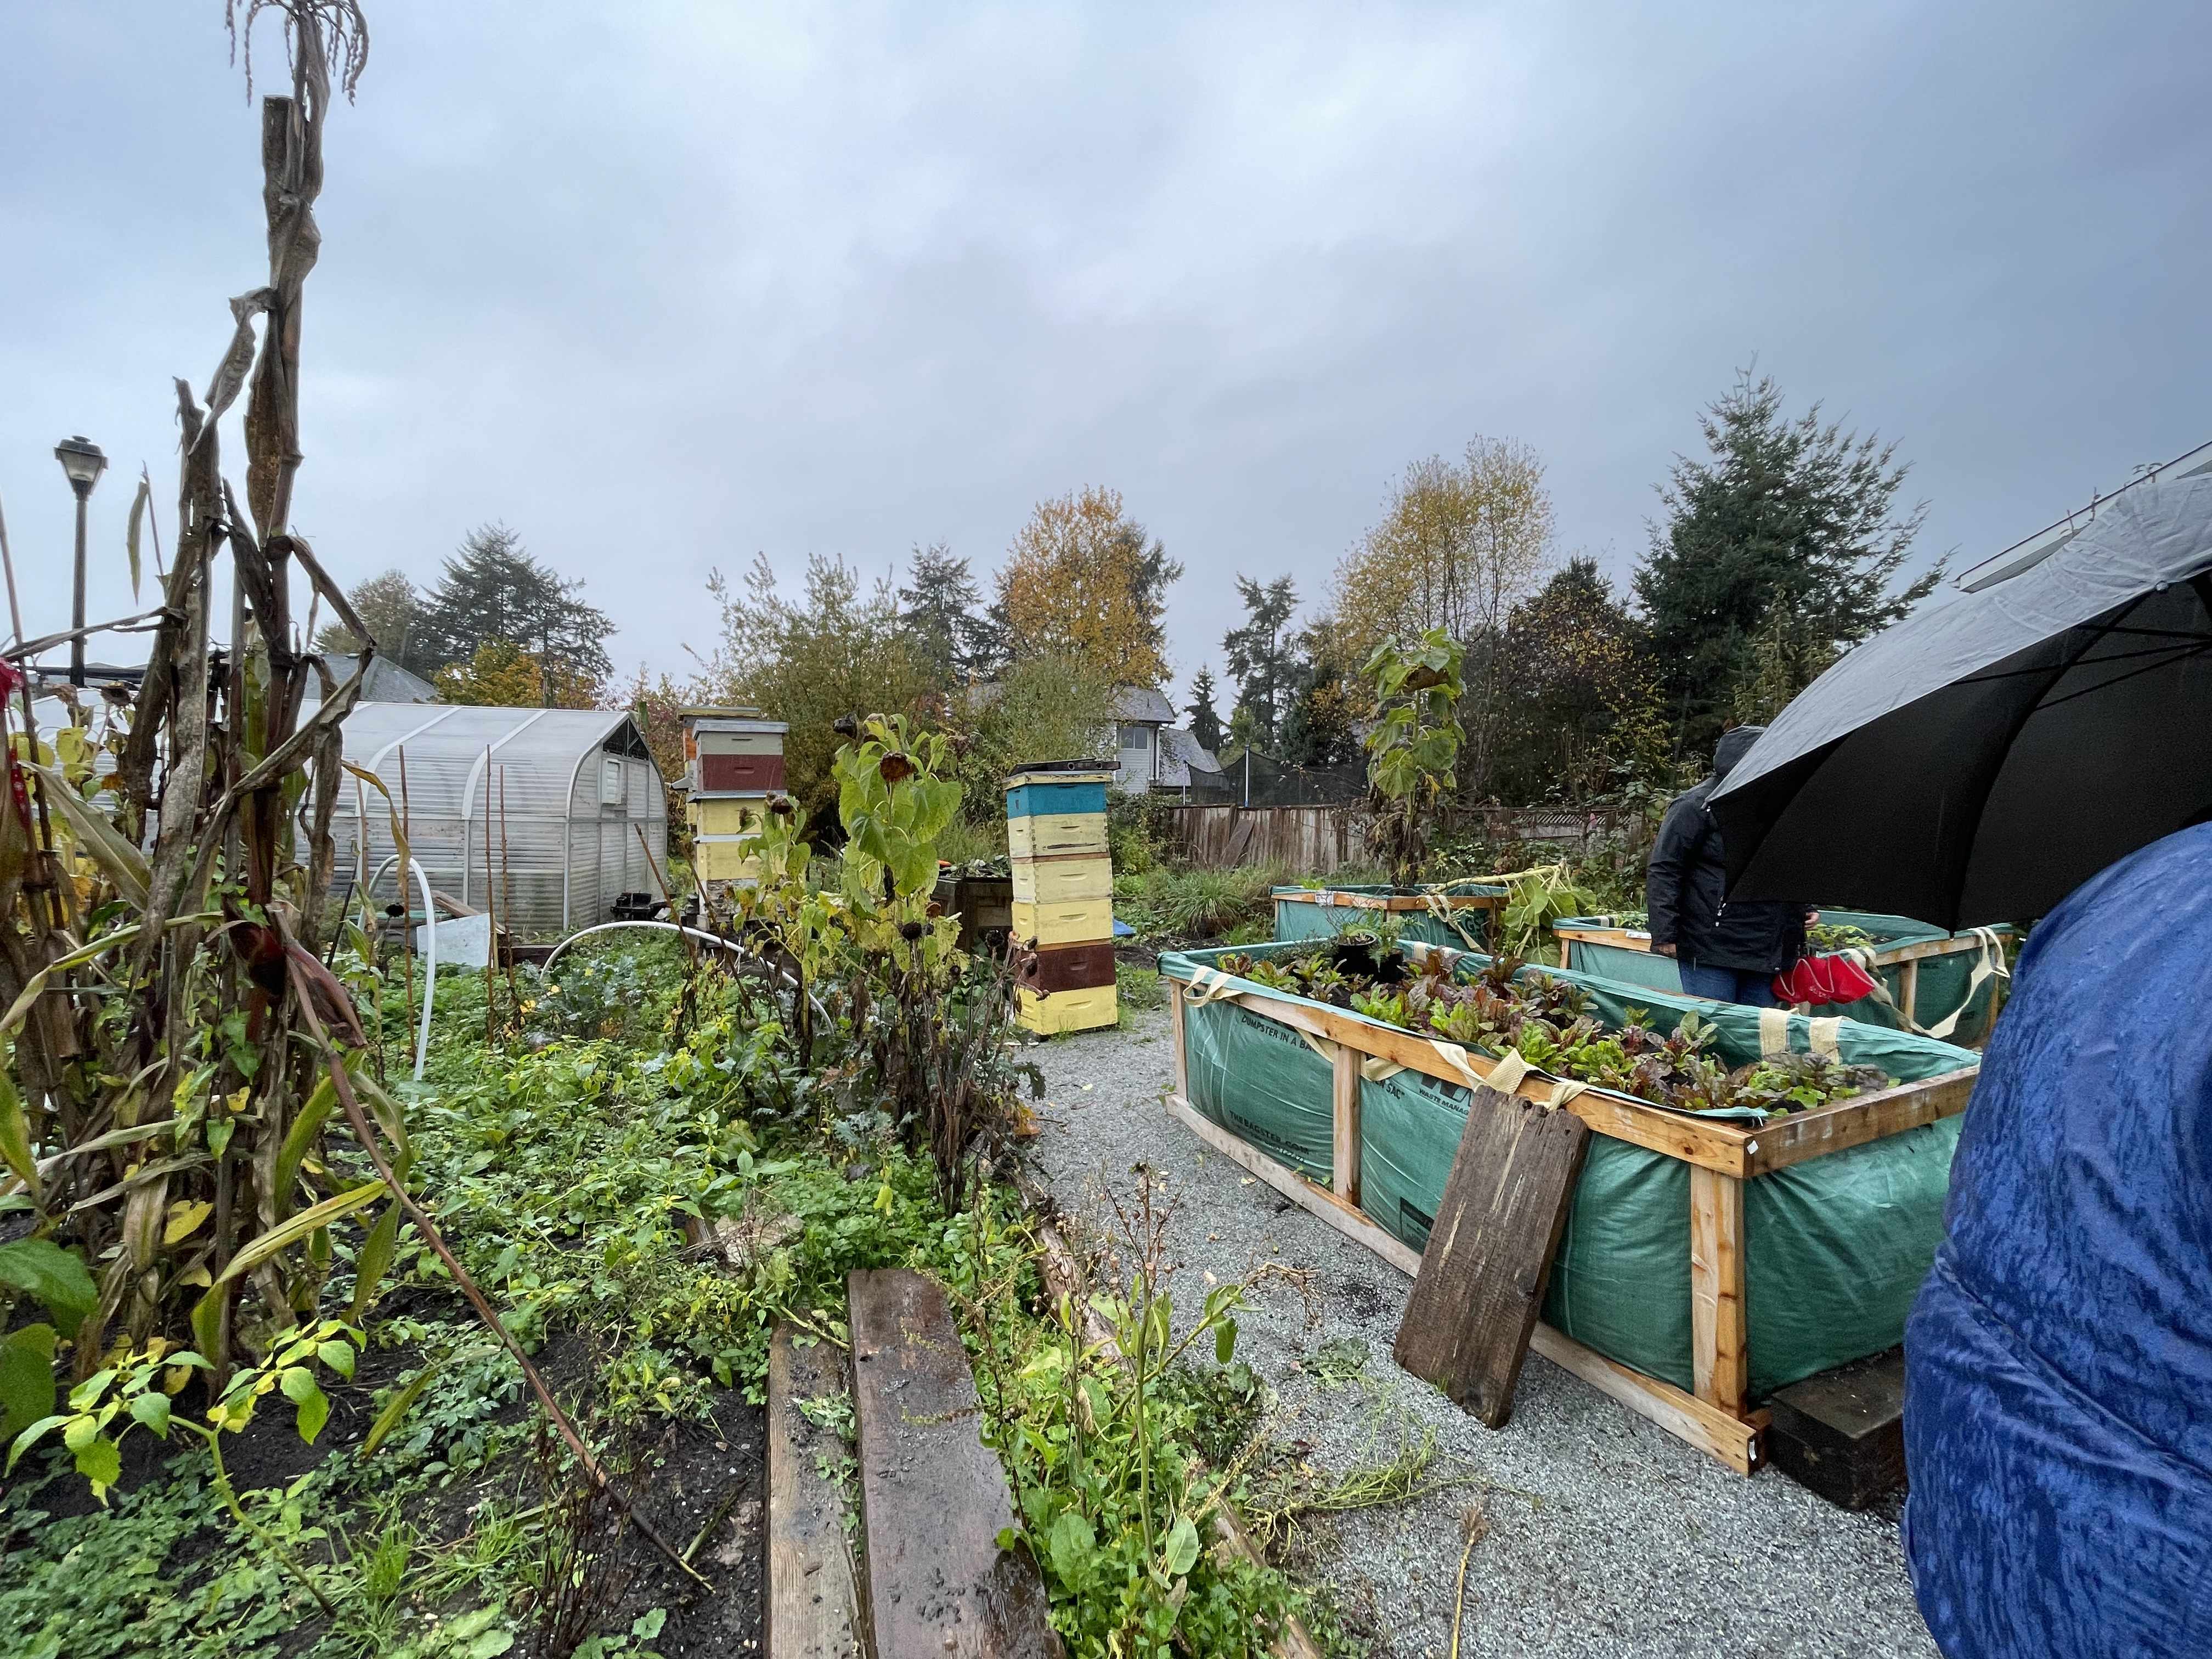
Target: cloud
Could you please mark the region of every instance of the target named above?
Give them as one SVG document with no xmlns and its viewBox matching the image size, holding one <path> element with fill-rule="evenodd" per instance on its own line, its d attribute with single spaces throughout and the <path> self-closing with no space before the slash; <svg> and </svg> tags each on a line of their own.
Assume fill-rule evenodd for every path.
<svg viewBox="0 0 2212 1659">
<path fill-rule="evenodd" d="M 1217 659 L 1237 574 L 1293 574 L 1311 601 L 1407 462 L 1486 434 L 1525 439 L 1549 460 L 1563 543 L 1627 570 L 1671 455 L 1695 442 L 1694 415 L 1754 353 L 1792 395 L 1896 438 L 1932 508 L 1924 549 L 1986 551 L 2202 437 L 2209 137 L 2192 83 L 2212 27 L 2193 7 L 1754 8 L 1170 7 L 441 6 L 374 3 L 374 52 L 356 105 L 332 114 L 323 262 L 308 285 L 301 525 L 347 580 L 396 564 L 424 580 L 471 525 L 501 518 L 617 617 L 617 660 L 681 670 L 681 643 L 708 643 L 703 576 L 763 550 L 787 574 L 820 550 L 877 571 L 939 537 L 988 568 L 1036 499 L 1104 482 L 1186 562 L 1170 623 L 1181 667 Z M 260 280 L 254 115 L 204 8 L 14 8 L 0 37 L 21 95 L 0 112 L 6 332 L 0 335 L 0 483 L 33 632 L 66 615 L 70 502 L 50 447 L 82 429 L 117 461 L 94 503 L 94 613 L 124 609 L 120 527 L 140 458 L 173 495 L 172 374 L 203 381 L 222 341 L 225 297 Z"/>
</svg>

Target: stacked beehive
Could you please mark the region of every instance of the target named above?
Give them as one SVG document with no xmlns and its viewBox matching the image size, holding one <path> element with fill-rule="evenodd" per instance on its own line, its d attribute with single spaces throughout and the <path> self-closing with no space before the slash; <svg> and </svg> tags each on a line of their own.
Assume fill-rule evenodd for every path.
<svg viewBox="0 0 2212 1659">
<path fill-rule="evenodd" d="M 1114 1025 L 1117 1019 L 1111 908 L 1111 863 L 1107 833 L 1106 789 L 1113 771 L 1088 762 L 1026 768 L 1007 779 L 1006 791 L 1019 1024 L 1041 1035 Z"/>
<path fill-rule="evenodd" d="M 683 709 L 688 819 L 694 837 L 694 871 L 710 901 L 732 883 L 750 881 L 757 877 L 757 860 L 742 856 L 740 839 L 757 826 L 768 801 L 784 788 L 783 738 L 788 726 L 761 719 L 759 709 L 748 708 L 696 708 Z"/>
</svg>

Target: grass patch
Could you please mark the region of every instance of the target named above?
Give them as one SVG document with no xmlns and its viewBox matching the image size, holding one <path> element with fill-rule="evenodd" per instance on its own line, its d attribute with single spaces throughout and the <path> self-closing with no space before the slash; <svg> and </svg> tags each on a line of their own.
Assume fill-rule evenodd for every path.
<svg viewBox="0 0 2212 1659">
<path fill-rule="evenodd" d="M 1159 866 L 1147 872 L 1118 872 L 1115 885 L 1115 915 L 1136 929 L 1139 938 L 1151 939 L 1209 940 L 1257 925 L 1272 932 L 1273 909 L 1271 888 L 1289 879 L 1279 868 L 1254 866 L 1233 870 L 1174 870 Z"/>
</svg>

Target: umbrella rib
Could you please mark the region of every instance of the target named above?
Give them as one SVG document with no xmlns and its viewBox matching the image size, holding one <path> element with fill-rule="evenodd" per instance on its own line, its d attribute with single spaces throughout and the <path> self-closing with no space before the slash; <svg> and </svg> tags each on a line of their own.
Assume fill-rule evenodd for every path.
<svg viewBox="0 0 2212 1659">
<path fill-rule="evenodd" d="M 2212 635 L 2199 634 L 2176 635 L 2194 642 L 2187 647 L 2172 645 L 2145 647 L 2137 651 L 2118 652 L 2094 659 L 2095 663 L 2115 663 L 2150 656 L 2169 657 L 2183 649 L 2198 649 L 2212 643 Z M 1948 683 L 1954 686 L 1997 683 L 2012 678 L 2046 674 L 2051 672 L 2045 665 L 1972 675 Z M 2081 663 L 2079 659 L 2059 672 L 2065 672 Z M 2084 656 L 2089 647 L 2084 647 Z"/>
<path fill-rule="evenodd" d="M 1955 928 L 1975 847 L 1979 842 L 1991 794 L 2026 725 L 2044 704 L 2040 695 L 2014 718 L 1976 804 L 1972 832 L 1965 837 L 1954 887 L 1948 925 Z M 2124 621 L 2142 602 L 2143 596 L 2139 594 L 2112 612 L 2105 623 L 2081 625 L 2088 634 L 2077 648 L 2051 671 L 2047 691 L 2078 665 L 2085 655 Z"/>
<path fill-rule="evenodd" d="M 2039 702 L 2031 712 L 2032 716 L 2061 706 L 2081 696 L 2106 690 L 2128 680 L 2212 650 L 2212 638 L 2191 647 L 2168 648 L 2162 661 L 2147 663 L 2096 684 L 2081 688 L 2046 702 Z M 2096 659 L 2098 664 L 2119 659 L 2115 658 Z"/>
</svg>

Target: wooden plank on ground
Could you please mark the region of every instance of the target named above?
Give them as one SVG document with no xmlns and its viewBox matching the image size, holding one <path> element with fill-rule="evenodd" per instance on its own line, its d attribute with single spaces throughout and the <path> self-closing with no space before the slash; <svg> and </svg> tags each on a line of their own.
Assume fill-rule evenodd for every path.
<svg viewBox="0 0 2212 1659">
<path fill-rule="evenodd" d="M 1575 1115 L 1484 1087 L 1473 1091 L 1467 1121 L 1393 1349 L 1401 1367 L 1433 1383 L 1493 1430 L 1504 1426 L 1510 1413 L 1513 1393 L 1542 1304 L 1553 1258 L 1583 1163 L 1590 1130 Z"/>
<path fill-rule="evenodd" d="M 876 1659 L 1059 1659 L 1063 1648 L 1048 1623 L 1046 1595 L 1035 1566 L 1025 1555 L 1000 1549 L 997 1536 L 1014 1518 L 1003 1468 L 981 1438 L 981 1406 L 973 1373 L 939 1285 L 907 1270 L 876 1270 L 849 1274 L 848 1299 L 869 1603 Z"/>
<path fill-rule="evenodd" d="M 836 1482 L 823 1472 L 823 1465 L 848 1454 L 836 1431 L 815 1427 L 799 1410 L 799 1402 L 847 1390 L 845 1356 L 830 1343 L 798 1346 L 793 1326 L 786 1322 L 774 1334 L 769 1361 L 767 1610 L 763 1623 L 767 1659 L 857 1659 L 862 1650 L 856 1582 L 846 1522 L 846 1503 Z"/>
</svg>

